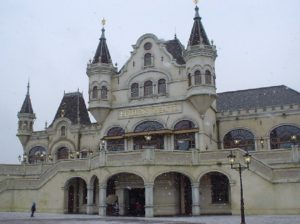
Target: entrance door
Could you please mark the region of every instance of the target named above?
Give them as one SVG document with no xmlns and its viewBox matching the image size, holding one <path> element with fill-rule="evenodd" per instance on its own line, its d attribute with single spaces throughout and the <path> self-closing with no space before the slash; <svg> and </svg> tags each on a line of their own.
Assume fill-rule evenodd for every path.
<svg viewBox="0 0 300 224">
<path fill-rule="evenodd" d="M 73 213 L 74 209 L 74 187 L 72 186 L 70 186 L 68 190 L 68 213 Z"/>
<path fill-rule="evenodd" d="M 145 214 L 145 189 L 143 188 L 135 188 L 128 190 L 125 194 L 125 206 L 128 208 L 127 213 L 126 215 L 133 216 L 144 216 Z"/>
</svg>

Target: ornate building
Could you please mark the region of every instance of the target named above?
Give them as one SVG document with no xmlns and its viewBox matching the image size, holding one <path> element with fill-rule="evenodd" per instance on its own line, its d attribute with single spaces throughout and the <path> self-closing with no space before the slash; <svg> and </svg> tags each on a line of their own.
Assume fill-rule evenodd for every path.
<svg viewBox="0 0 300 224">
<path fill-rule="evenodd" d="M 238 214 L 240 206 L 240 185 L 238 172 L 232 170 L 227 158 L 231 151 L 242 166 L 249 165 L 249 171 L 243 172 L 246 212 L 250 214 L 300 214 L 300 162 L 298 145 L 300 141 L 300 94 L 285 86 L 279 86 L 220 93 L 216 94 L 215 60 L 217 56 L 216 47 L 209 41 L 196 5 L 194 20 L 187 47 L 183 46 L 177 37 L 167 41 L 159 39 L 153 34 L 145 34 L 138 39 L 128 60 L 120 70 L 113 65 L 106 40 L 104 27 L 94 58 L 87 66 L 87 76 L 89 80 L 88 110 L 81 92 L 65 93 L 52 123 L 41 131 L 33 131 L 35 116 L 32 107 L 28 88 L 26 97 L 18 115 L 19 123 L 17 135 L 24 149 L 21 165 L 1 165 L 0 174 L 0 211 L 26 211 L 33 199 L 37 204 L 40 211 L 63 213 L 79 213 L 98 214 L 102 216 L 115 214 L 137 216 L 220 214 Z M 253 156 L 250 164 L 244 164 L 243 156 L 247 151 Z M 88 111 L 93 115 L 97 123 L 91 123 Z"/>
</svg>

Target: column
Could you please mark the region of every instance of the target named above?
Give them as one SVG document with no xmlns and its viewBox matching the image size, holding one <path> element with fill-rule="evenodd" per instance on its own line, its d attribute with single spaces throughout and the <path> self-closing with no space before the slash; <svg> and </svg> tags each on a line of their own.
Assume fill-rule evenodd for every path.
<svg viewBox="0 0 300 224">
<path fill-rule="evenodd" d="M 193 183 L 192 186 L 192 210 L 193 216 L 197 216 L 200 215 L 200 198 L 199 187 L 199 183 Z"/>
<path fill-rule="evenodd" d="M 86 213 L 89 214 L 93 214 L 93 186 L 89 185 L 87 187 L 87 202 Z"/>
<path fill-rule="evenodd" d="M 99 186 L 99 216 L 106 216 L 106 183 L 104 186 L 104 184 Z"/>
<path fill-rule="evenodd" d="M 145 217 L 153 217 L 154 213 L 153 208 L 153 189 L 154 183 L 147 183 L 143 186 L 145 186 Z"/>
</svg>

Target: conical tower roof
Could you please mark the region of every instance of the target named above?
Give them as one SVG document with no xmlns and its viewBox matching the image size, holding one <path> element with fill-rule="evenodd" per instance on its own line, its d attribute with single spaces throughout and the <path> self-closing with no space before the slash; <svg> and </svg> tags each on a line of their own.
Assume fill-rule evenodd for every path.
<svg viewBox="0 0 300 224">
<path fill-rule="evenodd" d="M 195 8 L 195 14 L 193 27 L 191 32 L 188 44 L 188 46 L 199 45 L 210 45 L 210 43 L 205 31 L 204 27 L 201 21 L 201 17 L 199 15 L 199 9 L 197 5 Z"/>
<path fill-rule="evenodd" d="M 102 63 L 111 64 L 111 58 L 107 44 L 106 45 L 105 31 L 104 26 L 101 31 L 102 31 L 102 33 L 100 39 L 99 39 L 100 41 L 98 46 L 94 57 L 92 62 L 93 64 L 101 62 Z M 103 18 L 102 22 L 103 26 L 105 25 L 105 21 Z"/>
<path fill-rule="evenodd" d="M 28 81 L 27 89 L 27 93 L 21 108 L 20 113 L 34 114 L 32 106 L 30 97 L 29 90 L 30 86 Z"/>
</svg>

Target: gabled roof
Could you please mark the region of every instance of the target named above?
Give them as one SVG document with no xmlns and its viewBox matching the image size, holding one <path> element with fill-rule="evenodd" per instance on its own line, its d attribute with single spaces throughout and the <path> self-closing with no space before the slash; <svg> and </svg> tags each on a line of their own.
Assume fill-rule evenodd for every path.
<svg viewBox="0 0 300 224">
<path fill-rule="evenodd" d="M 25 113 L 32 114 L 34 113 L 33 110 L 30 97 L 29 90 L 29 84 L 28 82 L 27 89 L 27 93 L 23 103 L 21 109 L 19 113 Z"/>
<path fill-rule="evenodd" d="M 201 21 L 201 18 L 198 11 L 199 9 L 197 5 L 195 8 L 195 14 L 193 27 L 190 36 L 188 46 L 199 45 L 201 44 L 206 45 L 210 45 L 210 43 L 207 36 L 203 25 Z"/>
<path fill-rule="evenodd" d="M 99 40 L 100 40 L 99 44 L 96 51 L 94 58 L 92 62 L 93 64 L 101 62 L 102 63 L 110 64 L 111 62 L 111 58 L 108 47 L 107 47 L 105 35 L 105 30 L 106 29 L 102 28 L 102 34 Z"/>
<path fill-rule="evenodd" d="M 183 52 L 184 48 L 183 46 L 177 38 L 175 34 L 175 38 L 172 40 L 166 41 L 166 48 L 168 52 L 172 55 L 175 60 L 176 60 L 177 64 L 181 64 L 179 65 L 185 64 L 185 61 L 183 57 Z"/>
<path fill-rule="evenodd" d="M 275 86 L 244 90 L 228 92 L 218 93 L 217 96 L 217 111 L 219 112 L 231 110 L 231 111 L 235 110 L 248 109 L 261 108 L 266 107 L 286 105 L 296 104 L 300 104 L 300 93 L 283 85 Z"/>
<path fill-rule="evenodd" d="M 64 94 L 64 96 L 57 111 L 54 119 L 51 125 L 53 124 L 55 120 L 62 117 L 62 110 L 63 112 L 63 117 L 65 117 L 69 119 L 72 123 L 73 124 L 82 124 L 87 125 L 91 124 L 91 123 L 86 106 L 84 99 L 81 93 L 79 92 L 74 92 L 72 93 L 68 93 Z"/>
</svg>

